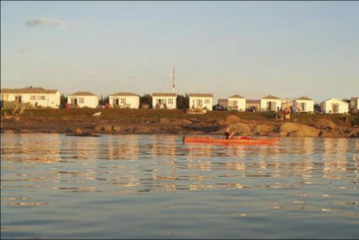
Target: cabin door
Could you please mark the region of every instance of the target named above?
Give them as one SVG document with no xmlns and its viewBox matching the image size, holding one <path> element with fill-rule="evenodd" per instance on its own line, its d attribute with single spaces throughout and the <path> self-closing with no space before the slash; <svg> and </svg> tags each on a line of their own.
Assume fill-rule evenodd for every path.
<svg viewBox="0 0 359 240">
<path fill-rule="evenodd" d="M 332 113 L 339 113 L 339 104 L 332 104 Z"/>
<path fill-rule="evenodd" d="M 271 101 L 266 104 L 268 104 L 267 107 L 268 105 L 268 110 L 271 111 L 275 111 L 276 109 L 276 102 L 273 102 Z"/>
<path fill-rule="evenodd" d="M 115 99 L 115 105 L 117 105 L 118 107 L 119 103 L 119 99 Z"/>
<path fill-rule="evenodd" d="M 300 107 L 301 105 L 300 110 L 300 111 L 304 111 L 305 113 L 306 109 L 306 103 L 301 103 Z"/>
<path fill-rule="evenodd" d="M 77 104 L 77 99 L 75 98 L 76 99 L 71 99 L 71 105 L 72 105 L 76 106 Z"/>
<path fill-rule="evenodd" d="M 202 108 L 203 100 L 199 99 L 197 101 L 197 106 L 198 108 Z"/>
</svg>

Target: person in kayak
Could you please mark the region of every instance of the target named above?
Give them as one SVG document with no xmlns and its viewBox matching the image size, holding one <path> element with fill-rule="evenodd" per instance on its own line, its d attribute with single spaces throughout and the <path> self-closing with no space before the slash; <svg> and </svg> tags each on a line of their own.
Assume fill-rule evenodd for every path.
<svg viewBox="0 0 359 240">
<path fill-rule="evenodd" d="M 235 133 L 233 130 L 232 133 L 230 128 L 227 128 L 225 131 L 224 136 L 225 134 L 225 139 L 232 139 Z"/>
</svg>

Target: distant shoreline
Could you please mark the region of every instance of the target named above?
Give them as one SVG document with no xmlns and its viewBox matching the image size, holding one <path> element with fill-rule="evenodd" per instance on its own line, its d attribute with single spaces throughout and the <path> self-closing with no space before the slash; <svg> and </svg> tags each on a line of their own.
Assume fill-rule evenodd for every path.
<svg viewBox="0 0 359 240">
<path fill-rule="evenodd" d="M 225 128 L 229 126 L 239 133 L 236 135 L 278 137 L 337 137 L 346 138 L 359 136 L 359 115 L 346 116 L 338 115 L 292 114 L 291 120 L 275 121 L 273 112 L 245 112 L 211 111 L 201 115 L 194 115 L 186 114 L 184 110 L 128 109 L 31 109 L 25 111 L 22 116 L 11 116 L 11 111 L 1 110 L 1 133 L 73 133 L 77 130 L 87 134 L 165 134 L 188 135 L 222 135 Z M 97 117 L 92 116 L 93 114 L 101 112 L 101 116 Z"/>
</svg>

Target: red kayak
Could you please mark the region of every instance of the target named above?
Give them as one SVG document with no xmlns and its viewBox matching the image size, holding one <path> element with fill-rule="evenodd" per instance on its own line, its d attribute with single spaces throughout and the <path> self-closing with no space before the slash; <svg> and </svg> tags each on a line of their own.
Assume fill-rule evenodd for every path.
<svg viewBox="0 0 359 240">
<path fill-rule="evenodd" d="M 279 138 L 271 138 L 263 139 L 265 138 L 258 139 L 260 138 L 254 138 L 242 137 L 230 139 L 217 138 L 203 137 L 184 137 L 183 140 L 184 143 L 201 143 L 218 144 L 216 143 L 223 144 L 233 144 L 252 145 L 256 145 L 271 144 L 276 142 L 279 141 Z"/>
</svg>

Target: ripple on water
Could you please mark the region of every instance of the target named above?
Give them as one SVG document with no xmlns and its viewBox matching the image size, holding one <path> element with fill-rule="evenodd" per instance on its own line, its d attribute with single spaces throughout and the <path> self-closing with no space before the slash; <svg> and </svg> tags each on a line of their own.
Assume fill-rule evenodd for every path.
<svg viewBox="0 0 359 240">
<path fill-rule="evenodd" d="M 60 134 L 15 134 L 1 137 L 1 238 L 8 238 L 148 238 L 240 238 L 293 237 L 293 232 L 297 238 L 356 238 L 359 234 L 358 222 L 359 146 L 357 139 L 283 138 L 277 145 L 265 146 L 239 146 L 183 145 L 181 137 L 170 135 L 148 135 L 104 136 L 100 138 L 69 138 Z"/>
</svg>

